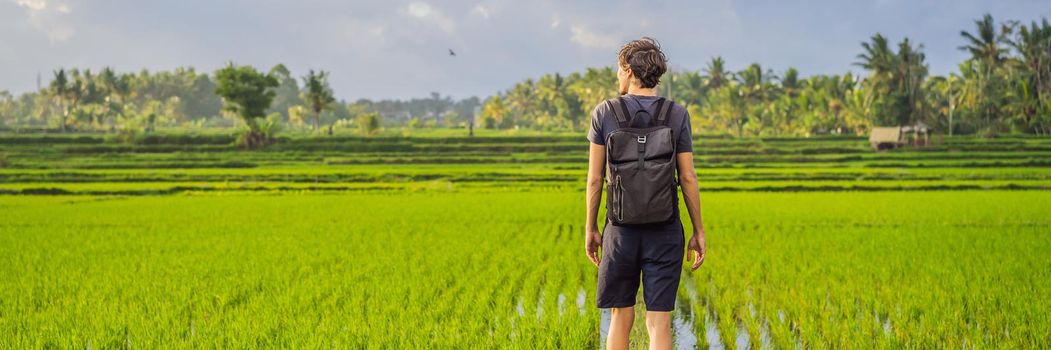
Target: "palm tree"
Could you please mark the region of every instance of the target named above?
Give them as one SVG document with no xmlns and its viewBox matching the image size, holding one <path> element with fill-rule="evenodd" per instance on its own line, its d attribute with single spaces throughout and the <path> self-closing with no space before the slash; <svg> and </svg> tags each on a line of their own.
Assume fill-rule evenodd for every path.
<svg viewBox="0 0 1051 350">
<path fill-rule="evenodd" d="M 750 122 L 748 115 L 748 104 L 743 96 L 744 94 L 740 85 L 732 81 L 727 81 L 719 89 L 711 90 L 708 96 L 708 101 L 702 106 L 703 110 L 702 116 L 723 127 L 728 131 L 736 134 L 738 138 L 743 137 L 744 129 L 746 125 Z"/>
<path fill-rule="evenodd" d="M 871 42 L 862 42 L 864 52 L 857 55 L 858 61 L 854 64 L 870 71 L 870 75 L 865 81 L 867 88 L 871 90 L 869 103 L 873 107 L 874 119 L 880 122 L 902 124 L 920 121 L 924 110 L 922 100 L 923 91 L 922 84 L 928 72 L 922 45 L 914 46 L 907 37 L 899 43 L 897 52 L 891 50 L 888 40 L 879 33 L 871 37 Z"/>
<path fill-rule="evenodd" d="M 778 79 L 771 70 L 764 71 L 758 63 L 753 63 L 744 70 L 739 72 L 735 76 L 737 81 L 743 86 L 747 88 L 746 94 L 753 95 L 752 97 L 763 99 L 771 92 L 771 86 L 770 82 Z"/>
<path fill-rule="evenodd" d="M 785 93 L 792 97 L 796 96 L 796 92 L 799 87 L 798 75 L 798 71 L 794 68 L 789 67 L 786 71 L 784 75 L 780 80 L 781 86 Z"/>
<path fill-rule="evenodd" d="M 594 107 L 603 101 L 610 98 L 616 97 L 618 93 L 616 88 L 617 84 L 615 69 L 611 67 L 606 67 L 602 68 L 588 68 L 582 76 L 575 73 L 571 77 L 572 83 L 570 83 L 568 88 L 571 93 L 577 96 L 580 104 L 580 113 L 583 115 L 589 115 Z M 514 111 L 520 106 L 512 99 L 512 93 L 509 92 L 507 101 L 513 114 L 518 112 Z"/>
<path fill-rule="evenodd" d="M 703 77 L 696 71 L 686 71 L 678 76 L 675 81 L 676 101 L 680 103 L 685 107 L 695 104 L 700 105 L 707 92 Z"/>
<path fill-rule="evenodd" d="M 327 82 L 327 72 L 310 70 L 308 74 L 303 77 L 305 88 L 302 95 L 302 99 L 306 101 L 314 115 L 313 129 L 316 133 L 320 128 L 320 114 L 332 104 L 335 100 L 333 93 Z"/>
<path fill-rule="evenodd" d="M 716 55 L 708 64 L 704 71 L 706 74 L 706 87 L 710 89 L 717 89 L 726 84 L 732 74 L 725 69 L 725 62 L 722 57 Z"/>
<path fill-rule="evenodd" d="M 561 112 L 565 111 L 564 88 L 563 89 L 564 81 L 560 74 L 546 74 L 539 79 L 536 84 L 536 97 L 538 105 L 537 111 L 541 119 L 541 125 L 554 126 L 571 117 L 562 115 Z M 571 121 L 570 128 L 575 130 L 575 121 Z"/>
<path fill-rule="evenodd" d="M 102 98 L 102 103 L 104 112 L 102 117 L 112 117 L 113 124 L 112 125 L 116 123 L 115 116 L 112 115 L 114 110 L 119 110 L 122 108 L 115 102 L 113 97 L 118 95 L 120 80 L 114 71 L 110 67 L 106 67 L 99 73 L 98 77 Z"/>
<path fill-rule="evenodd" d="M 769 70 L 764 71 L 758 63 L 753 63 L 744 70 L 739 72 L 735 75 L 736 79 L 739 83 L 739 95 L 742 97 L 746 107 L 745 112 L 751 120 L 749 123 L 754 131 L 758 134 L 767 128 L 772 126 L 767 107 L 772 99 L 777 95 L 776 86 L 770 83 L 778 78 Z"/>
<path fill-rule="evenodd" d="M 79 86 L 80 90 L 77 99 L 78 105 L 84 105 L 78 112 L 76 116 L 85 118 L 82 122 L 87 123 L 95 127 L 101 125 L 101 120 L 102 116 L 99 112 L 106 98 L 106 92 L 104 88 L 100 88 L 97 76 L 92 73 L 90 69 L 85 69 L 82 74 L 73 76 L 76 81 L 74 85 Z"/>
<path fill-rule="evenodd" d="M 749 123 L 750 119 L 748 115 L 748 107 L 746 103 L 746 99 L 742 96 L 745 94 L 741 90 L 741 86 L 734 84 L 729 84 L 726 89 L 727 102 L 728 108 L 729 123 L 736 131 L 738 138 L 742 138 L 745 125 Z"/>
<path fill-rule="evenodd" d="M 894 62 L 894 53 L 890 48 L 887 39 L 878 33 L 871 38 L 871 43 L 867 42 L 861 42 L 864 52 L 857 55 L 859 61 L 854 64 L 879 75 L 888 73 L 893 70 Z"/>
<path fill-rule="evenodd" d="M 63 112 L 63 117 L 60 126 L 61 130 L 65 132 L 65 120 L 68 116 L 69 111 L 66 102 L 66 100 L 69 94 L 70 84 L 65 70 L 63 68 L 53 72 L 54 77 L 49 86 L 48 90 L 51 96 L 58 100 Z"/>
<path fill-rule="evenodd" d="M 820 88 L 825 101 L 824 106 L 831 117 L 830 129 L 840 134 L 848 125 L 846 118 L 844 118 L 843 113 L 856 84 L 852 75 L 848 74 L 841 77 L 837 75 L 822 77 L 820 80 Z"/>
<path fill-rule="evenodd" d="M 905 121 L 911 124 L 922 120 L 924 111 L 923 97 L 924 91 L 922 85 L 928 73 L 928 68 L 925 62 L 925 56 L 922 51 L 923 46 L 919 45 L 914 48 L 907 37 L 899 44 L 898 55 L 900 83 L 907 99 L 907 105 L 908 119 Z"/>
<path fill-rule="evenodd" d="M 60 125 L 61 131 L 66 131 L 66 129 L 71 113 L 76 111 L 80 103 L 83 99 L 85 91 L 85 78 L 78 69 L 73 69 L 68 72 L 68 77 L 64 86 L 62 98 L 65 103 L 63 114 Z"/>
<path fill-rule="evenodd" d="M 481 113 L 482 113 L 483 125 L 485 128 L 490 129 L 500 128 L 504 126 L 505 117 L 508 112 L 503 99 L 500 95 L 494 95 L 487 99 L 483 105 Z"/>
<path fill-rule="evenodd" d="M 132 88 L 132 82 L 133 76 L 130 74 L 121 74 L 114 82 L 112 87 L 112 92 L 118 99 L 116 105 L 118 108 L 117 115 L 123 118 L 125 114 L 126 105 L 133 91 Z"/>
<path fill-rule="evenodd" d="M 1022 77 L 1018 78 L 1016 92 L 1019 110 L 1027 120 L 1034 120 L 1038 111 L 1045 109 L 1044 102 L 1051 93 L 1051 40 L 1051 25 L 1045 17 L 1040 24 L 1033 21 L 1029 27 L 1021 26 L 1016 39 L 1010 43 L 1021 55 L 1018 61 L 1020 67 L 1019 72 Z"/>
<path fill-rule="evenodd" d="M 1021 55 L 1021 60 L 1023 64 L 1031 73 L 1039 89 L 1044 90 L 1048 87 L 1049 79 L 1051 79 L 1051 25 L 1045 17 L 1039 25 L 1034 20 L 1029 27 L 1021 26 L 1016 40 L 1010 42 L 1011 46 L 1015 48 Z"/>
<path fill-rule="evenodd" d="M 1003 89 L 994 85 L 999 84 L 1000 79 L 995 77 L 1003 67 L 1010 43 L 1009 36 L 1014 26 L 1007 24 L 1002 25 L 998 31 L 991 14 L 985 14 L 982 19 L 974 21 L 977 28 L 975 34 L 965 31 L 961 31 L 961 35 L 968 43 L 959 47 L 960 50 L 969 52 L 972 56 L 971 60 L 977 62 L 977 109 L 984 116 L 986 128 L 993 126 L 993 119 L 999 116 L 998 98 Z"/>
<path fill-rule="evenodd" d="M 536 106 L 538 101 L 536 85 L 532 79 L 528 79 L 523 82 L 518 83 L 507 93 L 506 100 L 507 104 L 512 116 L 511 121 L 517 126 L 531 126 L 534 117 L 536 116 L 537 110 Z"/>
<path fill-rule="evenodd" d="M 948 133 L 950 137 L 953 136 L 955 126 L 954 125 L 954 113 L 956 108 L 959 104 L 958 100 L 963 88 L 959 82 L 958 84 L 959 77 L 950 73 L 946 79 L 946 86 L 943 92 L 946 96 L 948 117 Z"/>
<path fill-rule="evenodd" d="M 976 112 L 979 110 L 979 96 L 981 95 L 979 83 L 980 70 L 977 66 L 977 62 L 973 60 L 968 60 L 958 64 L 959 76 L 959 93 L 956 97 L 957 106 L 962 107 L 963 111 Z M 960 117 L 974 117 L 978 114 L 966 113 Z M 971 126 L 978 128 L 978 121 L 970 121 Z M 954 129 L 959 128 L 954 126 Z"/>
<path fill-rule="evenodd" d="M 794 125 L 797 120 L 798 113 L 801 108 L 797 108 L 798 104 L 798 100 L 802 87 L 798 72 L 795 68 L 788 68 L 784 74 L 780 79 L 780 85 L 781 95 L 770 100 L 770 113 L 774 128 L 777 133 L 785 134 L 795 132 Z"/>
<path fill-rule="evenodd" d="M 977 31 L 973 34 L 966 31 L 961 31 L 960 35 L 967 40 L 968 44 L 960 46 L 959 49 L 970 52 L 974 59 L 997 65 L 1003 62 L 1005 55 L 1009 52 L 1006 46 L 1010 43 L 1008 36 L 1011 32 L 1011 27 L 1007 25 L 1003 25 L 998 33 L 991 15 L 986 13 L 981 20 L 976 20 Z"/>
</svg>

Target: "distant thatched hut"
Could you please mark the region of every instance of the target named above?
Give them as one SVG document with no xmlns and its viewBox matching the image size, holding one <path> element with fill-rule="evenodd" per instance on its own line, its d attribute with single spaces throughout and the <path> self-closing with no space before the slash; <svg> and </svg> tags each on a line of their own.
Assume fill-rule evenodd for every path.
<svg viewBox="0 0 1051 350">
<path fill-rule="evenodd" d="M 901 127 L 874 127 L 871 131 L 869 139 L 871 145 L 876 150 L 893 149 L 905 144 L 902 138 Z"/>
<path fill-rule="evenodd" d="M 916 146 L 924 146 L 928 144 L 930 139 L 929 136 L 931 129 L 928 125 L 921 121 L 919 121 L 911 126 L 905 126 L 901 128 L 903 135 L 911 135 L 909 143 Z"/>
<path fill-rule="evenodd" d="M 869 140 L 872 147 L 876 150 L 894 149 L 905 145 L 924 146 L 929 144 L 931 127 L 921 121 L 909 126 L 885 127 L 874 127 L 870 134 Z"/>
</svg>

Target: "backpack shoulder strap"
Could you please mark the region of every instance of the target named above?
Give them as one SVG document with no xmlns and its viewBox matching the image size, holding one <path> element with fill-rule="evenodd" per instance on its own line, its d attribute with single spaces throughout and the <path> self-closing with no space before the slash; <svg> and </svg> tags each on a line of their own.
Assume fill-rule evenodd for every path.
<svg viewBox="0 0 1051 350">
<path fill-rule="evenodd" d="M 654 113 L 651 117 L 649 122 L 650 126 L 654 126 L 663 125 L 660 119 L 661 113 L 663 107 L 666 103 L 666 98 L 660 97 L 655 101 L 654 108 Z"/>
<path fill-rule="evenodd" d="M 668 122 L 668 115 L 674 103 L 673 101 L 662 98 L 658 101 L 657 112 L 657 121 L 656 125 L 666 126 Z"/>
<path fill-rule="evenodd" d="M 614 99 L 606 100 L 606 102 L 613 111 L 619 127 L 624 128 L 628 127 L 627 107 L 622 96 Z"/>
</svg>

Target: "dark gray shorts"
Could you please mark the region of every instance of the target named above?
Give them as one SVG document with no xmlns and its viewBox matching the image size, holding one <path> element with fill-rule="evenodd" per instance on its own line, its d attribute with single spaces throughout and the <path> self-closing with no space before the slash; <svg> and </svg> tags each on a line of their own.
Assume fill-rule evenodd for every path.
<svg viewBox="0 0 1051 350">
<path fill-rule="evenodd" d="M 599 308 L 616 308 L 632 306 L 636 304 L 636 296 L 640 283 L 640 273 L 646 311 L 670 311 L 674 309 L 676 295 L 681 274 L 685 245 L 684 233 L 681 221 L 677 220 L 674 224 L 650 229 L 611 225 L 607 220 L 603 234 L 601 258 L 598 273 L 597 304 Z"/>
</svg>

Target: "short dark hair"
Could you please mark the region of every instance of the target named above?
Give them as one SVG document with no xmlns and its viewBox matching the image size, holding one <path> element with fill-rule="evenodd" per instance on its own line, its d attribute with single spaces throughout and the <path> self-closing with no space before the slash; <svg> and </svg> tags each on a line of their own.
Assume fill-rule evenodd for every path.
<svg viewBox="0 0 1051 350">
<path fill-rule="evenodd" d="M 661 50 L 659 44 L 655 39 L 648 37 L 643 38 L 631 41 L 624 45 L 620 50 L 618 56 L 618 63 L 623 67 L 630 69 L 633 74 L 640 82 L 642 88 L 653 88 L 659 83 L 661 76 L 667 71 L 667 58 Z"/>
</svg>

